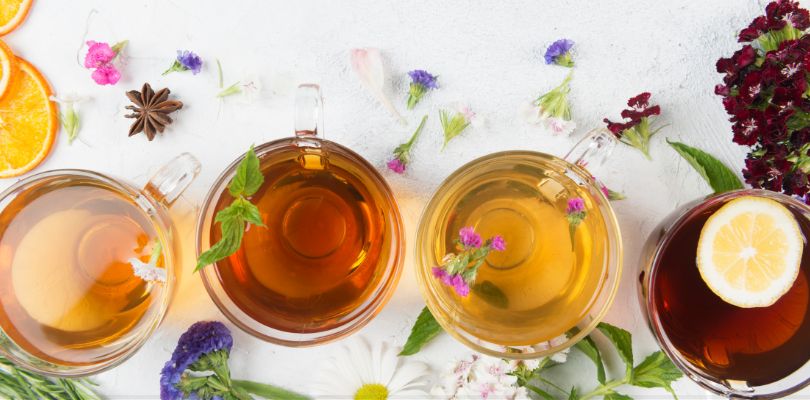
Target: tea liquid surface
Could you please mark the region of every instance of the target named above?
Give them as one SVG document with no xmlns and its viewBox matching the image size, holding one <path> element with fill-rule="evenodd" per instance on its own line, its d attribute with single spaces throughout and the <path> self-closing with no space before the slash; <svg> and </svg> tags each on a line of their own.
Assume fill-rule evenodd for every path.
<svg viewBox="0 0 810 400">
<path fill-rule="evenodd" d="M 265 182 L 251 200 L 259 209 L 266 227 L 250 226 L 237 253 L 216 264 L 218 276 L 227 294 L 241 310 L 266 326 L 289 332 L 316 332 L 333 328 L 346 322 L 344 317 L 354 311 L 370 297 L 385 268 L 392 268 L 392 241 L 385 231 L 387 210 L 375 185 L 360 176 L 357 166 L 343 156 L 341 152 L 325 142 L 325 147 L 329 153 L 326 166 L 319 155 L 303 156 L 300 149 L 291 146 L 262 156 L 260 160 Z M 217 202 L 217 211 L 227 207 L 233 199 L 226 191 Z M 217 226 L 211 233 L 212 243 L 220 239 L 220 231 Z"/>
<path fill-rule="evenodd" d="M 36 186 L 18 195 L 0 215 L 0 325 L 11 340 L 28 352 L 40 358 L 63 365 L 83 365 L 103 361 L 122 346 L 119 342 L 140 322 L 153 304 L 153 297 L 162 292 L 162 284 L 149 284 L 134 275 L 129 259 L 135 257 L 147 262 L 156 239 L 153 225 L 138 206 L 113 189 L 94 181 L 80 179 L 69 182 L 62 180 Z"/>
<path fill-rule="evenodd" d="M 448 222 L 442 232 L 435 255 L 438 261 L 445 254 L 456 251 L 454 242 L 461 227 L 474 226 L 484 239 L 500 234 L 506 240 L 506 251 L 492 252 L 480 270 L 471 294 L 462 299 L 443 287 L 445 295 L 455 298 L 453 307 L 463 322 L 462 327 L 478 338 L 507 346 L 531 345 L 550 340 L 569 331 L 586 315 L 600 290 L 605 276 L 604 260 L 607 243 L 605 221 L 595 205 L 597 200 L 567 176 L 538 163 L 496 168 L 468 185 L 458 197 L 455 207 L 447 214 Z M 581 196 L 585 201 L 587 216 L 576 230 L 572 245 L 565 211 L 568 199 Z"/>
<path fill-rule="evenodd" d="M 748 386 L 757 386 L 775 382 L 789 375 L 810 360 L 810 320 L 807 315 L 810 292 L 808 285 L 810 274 L 810 253 L 805 240 L 800 273 L 792 288 L 772 306 L 761 308 L 740 308 L 726 302 L 712 292 L 701 278 L 696 262 L 697 246 L 701 230 L 706 221 L 722 204 L 696 209 L 672 235 L 660 254 L 656 272 L 650 289 L 653 293 L 655 308 L 667 337 L 681 354 L 704 373 L 715 379 L 747 382 Z M 795 215 L 805 239 L 810 233 L 810 223 L 805 216 Z"/>
</svg>

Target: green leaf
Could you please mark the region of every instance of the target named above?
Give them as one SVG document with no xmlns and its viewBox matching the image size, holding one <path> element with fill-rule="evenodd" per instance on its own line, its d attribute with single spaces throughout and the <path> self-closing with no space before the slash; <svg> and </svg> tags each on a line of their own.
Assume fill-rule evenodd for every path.
<svg viewBox="0 0 810 400">
<path fill-rule="evenodd" d="M 248 196 L 255 194 L 264 182 L 264 177 L 260 168 L 260 162 L 252 145 L 238 166 L 236 173 L 229 186 L 229 190 L 232 196 L 236 197 L 241 195 Z"/>
<path fill-rule="evenodd" d="M 633 366 L 632 337 L 628 331 L 604 322 L 601 322 L 597 327 L 614 345 L 625 365 L 628 372 L 632 371 Z"/>
<path fill-rule="evenodd" d="M 709 154 L 701 150 L 679 142 L 672 142 L 667 140 L 671 147 L 677 151 L 707 182 L 711 187 L 715 193 L 719 193 L 743 188 L 743 184 L 733 172 L 720 161 Z"/>
<path fill-rule="evenodd" d="M 254 225 L 264 227 L 265 225 L 263 222 L 260 212 L 257 206 L 242 198 L 240 201 L 242 209 L 242 213 L 241 215 L 244 220 Z"/>
<path fill-rule="evenodd" d="M 609 200 L 614 201 L 622 200 L 626 199 L 626 197 L 623 193 L 614 191 L 608 188 L 607 190 L 608 192 L 608 196 L 607 196 Z"/>
<path fill-rule="evenodd" d="M 428 342 L 438 335 L 443 330 L 427 307 L 425 307 L 420 313 L 402 350 L 399 354 L 401 356 L 406 356 L 415 354 Z"/>
<path fill-rule="evenodd" d="M 678 398 L 671 386 L 671 383 L 681 378 L 683 374 L 662 351 L 657 351 L 646 358 L 646 359 L 633 369 L 633 375 L 630 384 L 636 386 L 648 388 L 663 388 L 672 394 L 673 398 Z"/>
<path fill-rule="evenodd" d="M 242 89 L 241 90 L 240 83 L 242 82 L 237 81 L 235 83 L 219 92 L 216 97 L 221 98 L 222 98 L 241 93 Z"/>
<path fill-rule="evenodd" d="M 526 384 L 528 385 L 523 386 L 523 387 L 532 392 L 538 395 L 544 399 L 547 400 L 555 400 L 554 396 L 552 395 L 546 391 L 536 386 Z"/>
<path fill-rule="evenodd" d="M 597 370 L 597 379 L 599 383 L 604 384 L 606 381 L 606 375 L 605 368 L 600 351 L 591 337 L 588 336 L 578 342 L 574 347 L 580 351 L 593 361 Z"/>
<path fill-rule="evenodd" d="M 504 292 L 491 282 L 489 281 L 483 281 L 472 286 L 472 292 L 481 297 L 485 301 L 494 307 L 503 308 L 507 308 L 509 303 L 508 299 Z"/>
<path fill-rule="evenodd" d="M 568 400 L 575 400 L 579 399 L 579 396 L 577 388 L 575 387 L 576 386 L 572 387 L 568 397 Z"/>
<path fill-rule="evenodd" d="M 223 72 L 221 64 L 219 59 L 217 57 L 216 61 L 218 78 L 218 86 L 221 90 L 223 87 Z"/>
<path fill-rule="evenodd" d="M 64 129 L 67 134 L 68 138 L 68 142 L 71 143 L 75 140 L 78 134 L 79 128 L 79 117 L 72 103 L 70 103 L 64 107 L 65 109 L 61 114 L 61 122 Z"/>
<path fill-rule="evenodd" d="M 115 53 L 116 57 L 117 57 L 122 50 L 128 45 L 129 41 L 130 40 L 124 40 L 114 44 L 111 48 L 111 50 Z"/>
<path fill-rule="evenodd" d="M 633 400 L 632 397 L 620 393 L 614 392 L 610 392 L 603 397 L 603 400 Z"/>
<path fill-rule="evenodd" d="M 202 253 L 198 259 L 195 271 L 196 272 L 206 266 L 221 260 L 233 254 L 240 248 L 245 229 L 245 220 L 238 216 L 227 218 L 221 218 L 218 214 L 217 219 L 220 224 L 222 232 L 222 236 L 220 240 L 206 251 Z"/>
</svg>

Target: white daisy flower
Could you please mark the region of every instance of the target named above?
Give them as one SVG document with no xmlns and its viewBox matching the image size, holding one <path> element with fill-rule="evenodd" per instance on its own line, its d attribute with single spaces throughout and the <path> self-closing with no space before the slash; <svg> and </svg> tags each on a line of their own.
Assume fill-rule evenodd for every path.
<svg viewBox="0 0 810 400">
<path fill-rule="evenodd" d="M 370 345 L 365 339 L 359 339 L 349 346 L 340 348 L 336 356 L 326 360 L 319 375 L 319 380 L 313 384 L 312 392 L 316 398 L 329 399 L 344 398 L 370 400 L 405 399 L 423 399 L 429 397 L 426 389 L 428 368 L 425 364 L 397 356 L 400 349 L 394 347 L 387 343 L 377 343 Z"/>
</svg>

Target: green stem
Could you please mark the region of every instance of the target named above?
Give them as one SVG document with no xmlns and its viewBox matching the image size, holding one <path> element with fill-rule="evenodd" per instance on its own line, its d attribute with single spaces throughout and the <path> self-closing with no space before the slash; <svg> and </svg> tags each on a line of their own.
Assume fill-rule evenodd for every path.
<svg viewBox="0 0 810 400">
<path fill-rule="evenodd" d="M 567 393 L 569 392 L 559 386 L 548 380 L 542 377 L 538 376 L 537 375 L 537 379 L 550 387 L 551 387 L 563 394 L 565 395 L 569 394 Z"/>
<path fill-rule="evenodd" d="M 414 133 L 410 139 L 407 143 L 407 146 L 409 150 L 421 132 L 425 124 L 428 117 L 428 115 L 424 115 L 419 125 Z"/>
<path fill-rule="evenodd" d="M 300 394 L 275 386 L 244 380 L 232 380 L 231 384 L 235 387 L 240 388 L 252 394 L 266 399 L 277 400 L 310 400 L 310 397 Z"/>
<path fill-rule="evenodd" d="M 628 383 L 630 379 L 626 377 L 619 380 L 613 380 L 606 383 L 598 387 L 592 391 L 579 396 L 577 400 L 587 400 L 599 396 L 603 396 L 609 393 L 612 393 L 615 389 Z"/>
</svg>

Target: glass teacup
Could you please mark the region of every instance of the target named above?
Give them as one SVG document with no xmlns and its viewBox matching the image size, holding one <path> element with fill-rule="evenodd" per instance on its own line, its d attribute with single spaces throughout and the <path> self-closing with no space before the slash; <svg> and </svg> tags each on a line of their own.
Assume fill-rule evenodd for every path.
<svg viewBox="0 0 810 400">
<path fill-rule="evenodd" d="M 527 151 L 508 151 L 484 156 L 461 167 L 443 182 L 425 209 L 419 225 L 416 254 L 418 266 L 417 275 L 428 307 L 442 327 L 458 340 L 477 351 L 498 357 L 528 359 L 549 355 L 569 347 L 590 333 L 602 319 L 612 302 L 620 281 L 622 252 L 620 230 L 614 214 L 601 186 L 583 166 L 606 156 L 617 142 L 607 130 L 595 130 L 577 144 L 564 159 L 542 153 Z M 459 230 L 464 227 L 472 227 L 485 239 L 500 234 L 506 241 L 506 251 L 490 253 L 481 267 L 468 295 L 460 295 L 435 276 L 434 267 L 442 264 L 446 254 L 455 252 Z M 566 216 L 567 201 L 582 198 L 586 216 L 573 232 Z"/>
<path fill-rule="evenodd" d="M 262 186 L 250 200 L 258 206 L 265 227 L 250 226 L 246 231 L 240 248 L 235 254 L 201 270 L 203 282 L 209 294 L 220 309 L 233 323 L 254 336 L 275 343 L 290 346 L 307 346 L 338 339 L 355 331 L 370 321 L 386 303 L 398 281 L 402 267 L 404 243 L 402 223 L 396 201 L 382 176 L 363 158 L 349 149 L 320 137 L 322 126 L 320 88 L 315 85 L 300 85 L 296 99 L 295 136 L 263 144 L 255 148 L 265 180 Z M 214 215 L 233 200 L 227 189 L 241 158 L 234 161 L 221 175 L 208 193 L 198 224 L 198 255 L 222 237 Z"/>
<path fill-rule="evenodd" d="M 198 174 L 200 165 L 191 154 L 182 154 L 165 166 L 140 190 L 122 181 L 94 172 L 82 170 L 58 170 L 41 173 L 21 180 L 0 194 L 0 353 L 27 369 L 51 375 L 73 377 L 97 373 L 121 363 L 136 352 L 160 323 L 169 305 L 176 281 L 175 270 L 178 261 L 172 224 L 167 209 Z"/>
<path fill-rule="evenodd" d="M 810 384 L 810 321 L 808 317 L 810 265 L 810 250 L 807 246 L 807 238 L 810 233 L 810 207 L 786 195 L 763 190 L 738 190 L 696 200 L 678 208 L 659 224 L 647 241 L 642 254 L 639 297 L 650 327 L 660 346 L 673 362 L 696 383 L 717 394 L 736 399 L 765 399 L 785 397 Z M 800 272 L 791 289 L 770 307 L 742 308 L 727 303 L 713 292 L 703 280 L 697 266 L 696 258 L 698 242 L 704 224 L 712 214 L 725 204 L 744 195 L 773 200 L 783 205 L 794 215 L 804 237 L 804 248 Z"/>
</svg>

